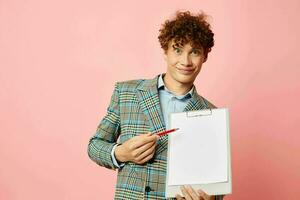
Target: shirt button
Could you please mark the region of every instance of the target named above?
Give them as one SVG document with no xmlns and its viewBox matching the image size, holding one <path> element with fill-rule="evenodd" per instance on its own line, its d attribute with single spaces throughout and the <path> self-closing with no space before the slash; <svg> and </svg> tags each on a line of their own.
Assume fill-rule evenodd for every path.
<svg viewBox="0 0 300 200">
<path fill-rule="evenodd" d="M 145 188 L 146 193 L 147 192 L 148 192 L 152 191 L 151 187 L 147 186 Z"/>
</svg>

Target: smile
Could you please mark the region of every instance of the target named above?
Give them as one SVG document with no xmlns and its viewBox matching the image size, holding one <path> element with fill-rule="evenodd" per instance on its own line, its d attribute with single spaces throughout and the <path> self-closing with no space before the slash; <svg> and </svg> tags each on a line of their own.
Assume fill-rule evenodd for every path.
<svg viewBox="0 0 300 200">
<path fill-rule="evenodd" d="M 193 73 L 195 69 L 191 68 L 177 68 L 181 73 L 185 74 L 189 74 Z"/>
</svg>

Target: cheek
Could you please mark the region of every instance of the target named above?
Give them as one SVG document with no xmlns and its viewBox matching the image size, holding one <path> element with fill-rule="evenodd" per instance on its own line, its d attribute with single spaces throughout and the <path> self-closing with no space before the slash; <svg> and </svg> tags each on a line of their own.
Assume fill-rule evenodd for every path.
<svg viewBox="0 0 300 200">
<path fill-rule="evenodd" d="M 198 75 L 201 70 L 201 66 L 199 66 L 198 69 L 197 68 L 195 75 L 196 73 L 196 77 Z"/>
<path fill-rule="evenodd" d="M 168 65 L 170 66 L 174 65 L 178 63 L 178 58 L 176 56 L 172 55 L 169 54 L 166 58 Z"/>
<path fill-rule="evenodd" d="M 192 61 L 195 66 L 198 66 L 202 64 L 203 60 L 202 58 L 194 58 L 196 59 L 192 59 L 194 60 Z"/>
<path fill-rule="evenodd" d="M 198 62 L 195 62 L 194 65 L 195 66 L 198 68 L 200 69 L 197 69 L 197 71 L 200 70 L 203 64 L 202 60 Z"/>
<path fill-rule="evenodd" d="M 173 70 L 172 71 L 174 70 L 176 66 L 176 62 L 173 60 L 168 60 L 168 65 L 167 63 L 169 70 Z"/>
</svg>

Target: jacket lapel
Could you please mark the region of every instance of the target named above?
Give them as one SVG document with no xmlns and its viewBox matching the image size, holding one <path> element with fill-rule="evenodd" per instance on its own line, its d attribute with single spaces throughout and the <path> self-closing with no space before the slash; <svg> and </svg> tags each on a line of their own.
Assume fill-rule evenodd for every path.
<svg viewBox="0 0 300 200">
<path fill-rule="evenodd" d="M 192 97 L 188 103 L 187 104 L 184 110 L 184 112 L 189 111 L 204 109 L 209 109 L 209 107 L 202 97 L 197 93 L 196 88 L 194 88 L 192 95 Z"/>
<path fill-rule="evenodd" d="M 150 80 L 146 80 L 140 85 L 138 87 L 137 97 L 140 105 L 145 115 L 148 120 L 150 127 L 150 132 L 155 133 L 165 130 L 165 126 L 164 122 L 161 108 L 159 99 L 157 86 L 158 76 L 154 77 L 156 78 Z"/>
<path fill-rule="evenodd" d="M 146 80 L 136 89 L 138 89 L 137 96 L 140 105 L 149 123 L 150 127 L 150 132 L 153 133 L 157 133 L 165 130 L 166 129 L 160 104 L 160 100 L 159 100 L 157 84 L 158 82 L 158 77 L 157 75 L 154 79 L 150 80 Z M 157 156 L 158 155 L 167 148 L 167 137 L 161 137 L 158 141 L 156 152 Z"/>
</svg>

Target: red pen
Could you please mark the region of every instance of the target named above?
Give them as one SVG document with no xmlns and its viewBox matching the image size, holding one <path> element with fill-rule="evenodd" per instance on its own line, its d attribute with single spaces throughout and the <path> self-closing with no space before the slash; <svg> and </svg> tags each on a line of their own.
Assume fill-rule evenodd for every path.
<svg viewBox="0 0 300 200">
<path fill-rule="evenodd" d="M 179 130 L 179 128 L 175 128 L 168 130 L 157 133 L 157 135 L 161 136 L 160 137 L 168 134 L 177 130 Z"/>
</svg>

